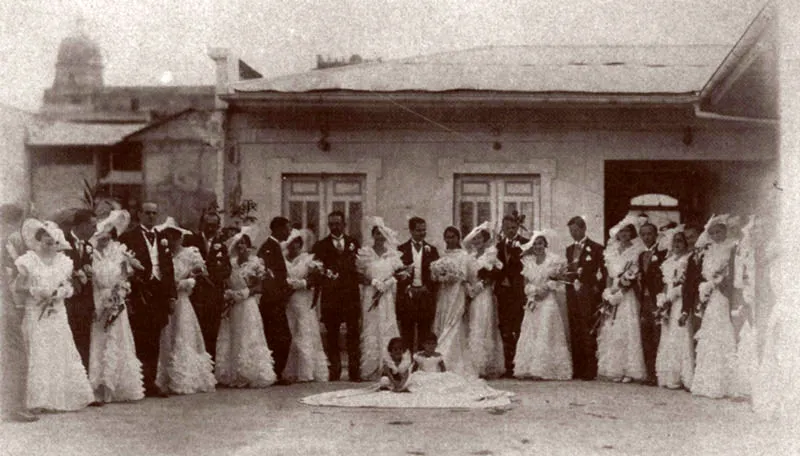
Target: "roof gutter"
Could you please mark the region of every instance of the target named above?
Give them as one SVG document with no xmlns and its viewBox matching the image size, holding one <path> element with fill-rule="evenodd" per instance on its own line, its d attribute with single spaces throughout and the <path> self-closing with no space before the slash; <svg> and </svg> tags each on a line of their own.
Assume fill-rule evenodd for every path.
<svg viewBox="0 0 800 456">
<path fill-rule="evenodd" d="M 694 110 L 694 114 L 696 118 L 702 119 L 749 123 L 753 124 L 770 125 L 776 126 L 780 125 L 780 120 L 778 119 L 737 116 L 726 115 L 704 111 L 701 108 L 699 103 L 693 104 Z"/>
</svg>

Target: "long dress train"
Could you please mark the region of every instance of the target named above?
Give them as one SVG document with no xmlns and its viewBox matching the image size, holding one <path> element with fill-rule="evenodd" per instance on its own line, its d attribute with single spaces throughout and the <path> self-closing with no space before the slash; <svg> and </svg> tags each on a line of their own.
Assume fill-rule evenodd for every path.
<svg viewBox="0 0 800 456">
<path fill-rule="evenodd" d="M 192 394 L 202 392 L 211 392 L 215 390 L 216 381 L 213 371 L 213 363 L 210 356 L 206 351 L 199 323 L 195 314 L 189 297 L 195 283 L 192 273 L 204 264 L 201 254 L 196 247 L 184 248 L 173 258 L 177 296 L 169 322 L 161 332 L 156 382 L 156 386 L 163 392 L 175 394 Z"/>
<path fill-rule="evenodd" d="M 360 272 L 372 283 L 361 287 L 362 320 L 361 341 L 361 378 L 367 380 L 376 380 L 381 372 L 384 355 L 389 342 L 392 338 L 399 337 L 399 332 L 395 310 L 396 282 L 393 276 L 395 270 L 404 267 L 398 250 L 388 249 L 384 254 L 379 256 L 372 247 L 364 247 L 359 250 L 357 263 Z M 376 293 L 381 293 L 376 306 L 372 306 Z"/>
<path fill-rule="evenodd" d="M 93 293 L 95 308 L 95 319 L 92 325 L 90 350 L 89 379 L 99 402 L 135 401 L 144 398 L 142 365 L 136 355 L 134 341 L 126 307 L 119 311 L 119 306 L 124 303 L 130 289 L 127 275 L 132 269 L 130 262 L 133 257 L 124 245 L 115 241 L 110 241 L 103 252 L 95 251 L 93 261 Z"/>
<path fill-rule="evenodd" d="M 548 253 L 544 261 L 537 265 L 535 256 L 527 255 L 522 258 L 523 266 L 522 274 L 526 280 L 526 288 L 527 303 L 514 360 L 514 376 L 518 378 L 536 377 L 551 380 L 568 380 L 572 378 L 572 362 L 567 340 L 564 321 L 556 297 L 557 283 L 549 279 L 557 273 L 562 263 L 560 257 Z M 544 294 L 538 299 L 534 299 L 537 294 Z"/>
<path fill-rule="evenodd" d="M 286 366 L 283 372 L 283 377 L 290 380 L 299 382 L 316 381 L 327 382 L 329 377 L 328 361 L 323 348 L 320 331 L 320 325 L 316 310 L 313 306 L 313 291 L 306 286 L 295 289 L 290 298 L 287 307 L 287 317 L 292 339 Z M 294 281 L 300 281 L 308 278 L 314 255 L 302 253 L 292 261 L 287 261 L 287 277 Z"/>
<path fill-rule="evenodd" d="M 493 246 L 489 246 L 481 255 L 473 254 L 471 260 L 468 264 L 468 279 L 471 287 L 478 287 L 479 292 L 473 296 L 469 303 L 468 320 L 468 347 L 475 371 L 480 377 L 493 378 L 502 375 L 505 370 L 504 354 L 495 297 L 491 285 L 478 285 L 498 264 L 503 265 L 497 261 L 497 249 Z"/>
<path fill-rule="evenodd" d="M 263 260 L 253 256 L 240 266 L 232 257 L 232 271 L 228 281 L 229 306 L 221 321 L 216 343 L 216 362 L 214 368 L 215 377 L 220 384 L 231 387 L 248 388 L 261 388 L 273 384 L 276 380 L 271 353 L 268 347 L 258 306 L 260 295 L 251 293 L 247 283 L 258 275 L 259 269 L 263 270 Z"/>
<path fill-rule="evenodd" d="M 32 251 L 28 251 L 14 262 L 22 275 L 28 278 L 28 293 L 25 299 L 22 333 L 27 348 L 28 366 L 27 372 L 26 407 L 32 409 L 71 411 L 83 408 L 94 401 L 94 395 L 68 325 L 64 298 L 71 296 L 73 290 L 70 282 L 73 268 L 71 259 L 60 252 L 54 257 L 52 263 L 48 264 Z M 48 300 L 51 304 L 51 312 L 46 311 L 41 305 Z"/>
<path fill-rule="evenodd" d="M 634 242 L 621 253 L 616 246 L 605 250 L 607 271 L 614 283 L 609 291 L 618 289 L 621 294 L 621 301 L 617 306 L 614 316 L 607 316 L 602 324 L 598 338 L 598 376 L 611 379 L 618 379 L 626 377 L 636 380 L 646 379 L 647 373 L 644 359 L 640 328 L 640 304 L 633 288 L 619 288 L 619 278 L 627 271 L 632 276 L 636 274 L 639 254 L 644 250 L 642 242 Z"/>
</svg>

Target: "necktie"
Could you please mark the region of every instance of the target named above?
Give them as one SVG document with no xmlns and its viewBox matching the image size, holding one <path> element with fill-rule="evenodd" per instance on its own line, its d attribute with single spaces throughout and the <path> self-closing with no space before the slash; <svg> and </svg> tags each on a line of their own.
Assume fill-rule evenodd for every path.
<svg viewBox="0 0 800 456">
<path fill-rule="evenodd" d="M 420 242 L 414 242 L 414 246 L 417 251 L 420 251 L 422 248 L 422 243 Z"/>
<path fill-rule="evenodd" d="M 335 241 L 335 245 L 337 249 L 337 250 L 341 251 L 344 249 L 343 240 L 344 239 L 336 239 Z"/>
<path fill-rule="evenodd" d="M 155 233 L 152 231 L 145 231 L 145 235 L 150 244 L 153 244 L 155 241 Z"/>
</svg>

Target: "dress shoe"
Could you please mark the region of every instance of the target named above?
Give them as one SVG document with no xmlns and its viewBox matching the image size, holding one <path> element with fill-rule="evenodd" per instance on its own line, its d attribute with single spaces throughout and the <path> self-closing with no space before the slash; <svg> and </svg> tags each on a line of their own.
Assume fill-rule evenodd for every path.
<svg viewBox="0 0 800 456">
<path fill-rule="evenodd" d="M 91 407 L 102 407 L 106 405 L 105 402 L 101 401 L 95 401 L 91 403 L 88 405 Z"/>
</svg>

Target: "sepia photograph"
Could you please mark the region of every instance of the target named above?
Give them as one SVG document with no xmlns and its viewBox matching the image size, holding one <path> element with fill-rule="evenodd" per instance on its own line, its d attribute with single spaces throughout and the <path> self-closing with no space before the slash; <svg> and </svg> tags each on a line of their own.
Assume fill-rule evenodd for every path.
<svg viewBox="0 0 800 456">
<path fill-rule="evenodd" d="M 795 236 L 800 222 L 800 3 L 793 0 L 433 0 L 185 0 L 23 0 L 0 5 L 0 218 L 0 455 L 236 455 L 800 455 L 800 245 Z"/>
</svg>

